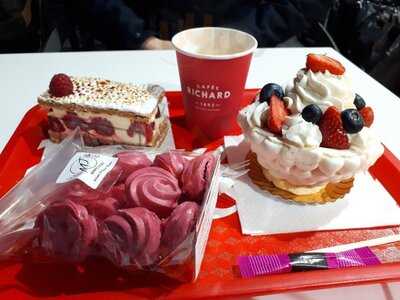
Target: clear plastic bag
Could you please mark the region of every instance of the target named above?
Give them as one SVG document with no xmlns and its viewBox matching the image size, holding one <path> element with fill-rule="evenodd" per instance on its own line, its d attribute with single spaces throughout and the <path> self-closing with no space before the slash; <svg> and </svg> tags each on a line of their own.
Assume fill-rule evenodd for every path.
<svg viewBox="0 0 400 300">
<path fill-rule="evenodd" d="M 28 255 L 35 261 L 81 263 L 89 257 L 104 257 L 118 267 L 132 271 L 139 270 L 156 271 L 185 281 L 194 279 L 199 268 L 209 230 L 218 190 L 219 152 L 202 154 L 190 153 L 176 150 L 160 153 L 156 149 L 142 148 L 133 148 L 127 149 L 120 146 L 107 146 L 91 148 L 85 148 L 77 134 L 65 140 L 57 147 L 57 151 L 51 151 L 40 164 L 34 168 L 8 193 L 0 200 L 0 254 L 2 259 L 17 258 Z"/>
</svg>

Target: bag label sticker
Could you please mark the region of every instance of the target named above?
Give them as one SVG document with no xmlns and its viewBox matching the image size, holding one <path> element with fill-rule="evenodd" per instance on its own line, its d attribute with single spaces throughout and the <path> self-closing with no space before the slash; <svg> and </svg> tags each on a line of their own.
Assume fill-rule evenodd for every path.
<svg viewBox="0 0 400 300">
<path fill-rule="evenodd" d="M 113 169 L 117 162 L 118 158 L 100 154 L 84 152 L 77 152 L 70 160 L 66 166 L 58 177 L 55 183 L 63 183 L 68 182 L 75 179 L 78 179 L 93 189 L 97 188 L 107 174 Z"/>
</svg>

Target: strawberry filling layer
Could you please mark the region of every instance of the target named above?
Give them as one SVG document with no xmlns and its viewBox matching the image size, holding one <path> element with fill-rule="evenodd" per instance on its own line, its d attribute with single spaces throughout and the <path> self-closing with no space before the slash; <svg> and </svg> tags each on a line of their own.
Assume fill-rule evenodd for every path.
<svg viewBox="0 0 400 300">
<path fill-rule="evenodd" d="M 90 136 L 98 138 L 111 138 L 116 141 L 128 138 L 132 140 L 140 136 L 140 143 L 135 144 L 148 144 L 152 142 L 156 131 L 164 119 L 159 113 L 157 118 L 152 123 L 147 123 L 136 121 L 130 121 L 129 126 L 121 128 L 113 124 L 112 120 L 102 117 L 83 118 L 79 116 L 74 112 L 67 112 L 61 117 L 57 117 L 50 115 L 48 117 L 49 130 L 58 133 L 63 133 L 77 128 L 78 127 L 84 132 L 89 134 Z"/>
</svg>

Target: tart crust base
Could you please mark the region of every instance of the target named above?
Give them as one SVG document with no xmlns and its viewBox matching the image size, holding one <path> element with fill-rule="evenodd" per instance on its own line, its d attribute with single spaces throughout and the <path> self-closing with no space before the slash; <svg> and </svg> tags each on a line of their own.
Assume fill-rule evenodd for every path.
<svg viewBox="0 0 400 300">
<path fill-rule="evenodd" d="M 325 186 L 317 187 L 317 191 L 309 194 L 304 194 L 298 195 L 282 188 L 291 186 L 292 188 L 296 188 L 289 183 L 283 184 L 279 184 L 279 188 L 273 183 L 274 181 L 267 171 L 259 164 L 255 153 L 249 152 L 247 158 L 250 162 L 250 167 L 249 176 L 254 184 L 263 190 L 287 200 L 305 204 L 322 204 L 335 201 L 345 196 L 351 189 L 353 187 L 354 177 L 335 183 L 329 183 Z M 297 187 L 303 190 L 308 187 Z M 278 180 L 280 183 L 282 180 Z M 268 177 L 269 174 L 270 180 Z M 267 177 L 265 175 L 266 172 Z"/>
</svg>

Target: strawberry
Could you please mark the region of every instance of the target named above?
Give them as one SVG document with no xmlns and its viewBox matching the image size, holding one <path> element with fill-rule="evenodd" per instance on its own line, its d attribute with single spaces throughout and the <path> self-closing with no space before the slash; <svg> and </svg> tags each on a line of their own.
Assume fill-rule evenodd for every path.
<svg viewBox="0 0 400 300">
<path fill-rule="evenodd" d="M 73 84 L 69 76 L 65 74 L 60 73 L 53 76 L 50 83 L 49 88 L 49 90 L 50 94 L 56 97 L 63 97 L 69 95 L 73 93 Z"/>
<path fill-rule="evenodd" d="M 272 95 L 270 99 L 269 108 L 270 106 L 269 111 L 267 115 L 267 126 L 269 130 L 270 131 L 276 134 L 282 135 L 282 126 L 285 119 L 288 114 L 288 113 L 285 107 L 284 102 L 275 95 Z"/>
<path fill-rule="evenodd" d="M 307 56 L 306 67 L 314 72 L 323 72 L 327 70 L 331 73 L 336 75 L 340 75 L 344 74 L 345 70 L 344 66 L 339 62 L 336 60 L 325 55 L 315 54 L 308 54 Z"/>
<path fill-rule="evenodd" d="M 366 106 L 359 111 L 364 121 L 364 125 L 367 127 L 370 127 L 372 124 L 374 120 L 374 113 L 371 107 L 367 106 Z"/>
<path fill-rule="evenodd" d="M 107 119 L 102 117 L 97 117 L 93 118 L 90 125 L 93 130 L 97 133 L 104 136 L 111 136 L 115 133 L 115 129 L 111 122 Z"/>
<path fill-rule="evenodd" d="M 152 141 L 153 137 L 154 129 L 155 125 L 154 121 L 153 123 L 147 124 L 146 123 L 145 130 L 145 135 L 146 143 L 150 143 Z"/>
<path fill-rule="evenodd" d="M 55 132 L 64 132 L 65 130 L 65 128 L 61 122 L 58 118 L 52 116 L 48 116 L 48 119 L 49 129 Z"/>
<path fill-rule="evenodd" d="M 338 149 L 348 149 L 350 146 L 347 134 L 346 136 L 342 123 L 341 115 L 337 108 L 331 105 L 325 112 L 321 118 L 319 124 L 319 128 L 322 134 L 322 138 L 321 147 L 331 148 Z"/>
</svg>

